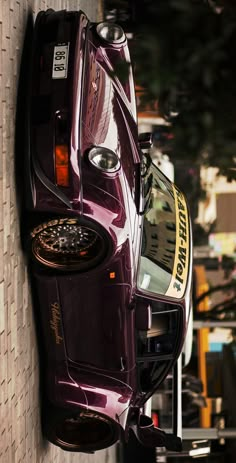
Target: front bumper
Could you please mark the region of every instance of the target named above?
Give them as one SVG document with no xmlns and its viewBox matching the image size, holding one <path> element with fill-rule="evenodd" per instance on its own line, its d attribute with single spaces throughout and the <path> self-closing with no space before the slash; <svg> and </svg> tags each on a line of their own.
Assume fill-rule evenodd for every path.
<svg viewBox="0 0 236 463">
<path fill-rule="evenodd" d="M 69 175 L 70 181 L 67 187 L 57 186 L 55 171 L 55 147 L 56 143 L 68 145 L 69 156 L 78 164 L 79 142 L 79 127 L 78 123 L 79 117 L 81 93 L 83 86 L 83 71 L 84 55 L 86 47 L 86 32 L 88 28 L 88 20 L 83 12 L 70 12 L 64 11 L 54 12 L 50 10 L 39 14 L 36 19 L 33 44 L 33 55 L 31 77 L 29 128 L 30 137 L 29 154 L 26 158 L 26 171 L 31 173 L 29 184 L 25 191 L 31 192 L 27 199 L 28 209 L 58 211 L 62 212 L 72 208 L 71 203 L 72 198 L 76 197 L 79 203 L 81 192 L 81 183 L 78 169 L 74 173 L 69 162 Z M 55 47 L 64 45 L 68 50 L 68 60 L 67 71 L 65 75 L 61 74 L 57 79 L 53 70 Z"/>
</svg>

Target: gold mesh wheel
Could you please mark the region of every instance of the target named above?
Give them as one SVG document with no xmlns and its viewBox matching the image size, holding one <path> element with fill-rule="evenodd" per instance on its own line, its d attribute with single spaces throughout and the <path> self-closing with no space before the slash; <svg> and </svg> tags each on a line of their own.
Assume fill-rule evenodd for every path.
<svg viewBox="0 0 236 463">
<path fill-rule="evenodd" d="M 32 256 L 41 264 L 48 267 L 62 269 L 72 269 L 81 270 L 92 267 L 101 258 L 105 250 L 104 239 L 100 233 L 91 227 L 81 224 L 77 219 L 65 218 L 59 218 L 39 225 L 31 232 L 32 244 Z"/>
</svg>

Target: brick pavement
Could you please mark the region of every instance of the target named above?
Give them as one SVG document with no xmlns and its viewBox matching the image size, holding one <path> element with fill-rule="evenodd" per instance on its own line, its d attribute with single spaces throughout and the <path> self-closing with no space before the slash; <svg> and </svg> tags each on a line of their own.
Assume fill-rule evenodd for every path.
<svg viewBox="0 0 236 463">
<path fill-rule="evenodd" d="M 72 1 L 60 0 L 0 0 L 0 145 L 1 149 L 0 164 L 0 463 L 7 463 L 65 463 L 69 462 L 94 463 L 115 461 L 115 448 L 99 452 L 92 456 L 72 454 L 63 451 L 43 440 L 40 425 L 38 357 L 33 317 L 26 268 L 20 245 L 17 201 L 14 174 L 14 143 L 17 89 L 19 75 L 21 54 L 28 14 L 32 12 L 34 17 L 39 10 L 51 7 L 57 10 L 63 8 L 75 9 L 82 8 L 92 20 L 101 19 L 102 13 L 101 5 L 103 1 L 91 0 Z"/>
</svg>

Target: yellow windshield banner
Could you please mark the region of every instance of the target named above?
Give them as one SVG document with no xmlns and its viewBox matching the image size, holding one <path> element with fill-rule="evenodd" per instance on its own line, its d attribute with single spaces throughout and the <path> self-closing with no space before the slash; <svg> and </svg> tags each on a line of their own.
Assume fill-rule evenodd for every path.
<svg viewBox="0 0 236 463">
<path fill-rule="evenodd" d="M 180 299 L 184 296 L 184 294 L 188 278 L 189 264 L 189 250 L 190 240 L 189 217 L 186 201 L 184 196 L 180 190 L 173 184 L 173 188 L 176 210 L 176 249 L 172 276 L 170 284 L 166 293 L 166 295 Z"/>
</svg>

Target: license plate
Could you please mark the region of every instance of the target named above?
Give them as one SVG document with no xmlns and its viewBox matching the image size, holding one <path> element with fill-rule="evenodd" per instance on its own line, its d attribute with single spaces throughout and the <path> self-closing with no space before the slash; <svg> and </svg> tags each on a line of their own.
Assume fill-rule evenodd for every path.
<svg viewBox="0 0 236 463">
<path fill-rule="evenodd" d="M 69 42 L 68 44 L 56 45 L 54 48 L 53 62 L 52 77 L 54 79 L 66 79 L 67 77 L 68 58 L 69 54 Z"/>
</svg>

